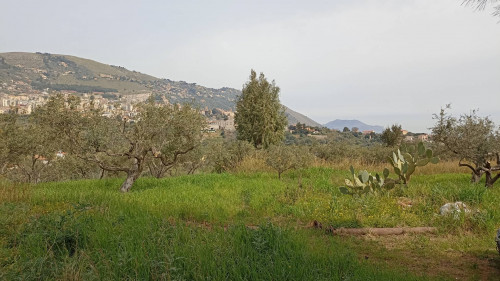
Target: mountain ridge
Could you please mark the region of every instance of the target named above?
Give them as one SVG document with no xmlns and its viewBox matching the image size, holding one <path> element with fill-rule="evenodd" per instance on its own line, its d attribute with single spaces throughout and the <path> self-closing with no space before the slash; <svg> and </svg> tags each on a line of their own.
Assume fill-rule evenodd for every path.
<svg viewBox="0 0 500 281">
<path fill-rule="evenodd" d="M 374 125 L 368 125 L 360 121 L 355 119 L 351 120 L 346 120 L 338 119 L 329 122 L 323 125 L 329 129 L 333 129 L 342 131 L 345 126 L 351 130 L 353 127 L 357 127 L 360 131 L 373 131 L 376 133 L 380 133 L 384 130 L 384 126 Z"/>
<path fill-rule="evenodd" d="M 206 87 L 183 81 L 173 81 L 169 79 L 159 78 L 139 72 L 126 69 L 125 67 L 105 64 L 94 60 L 68 55 L 44 53 L 10 52 L 0 54 L 0 92 L 5 91 L 16 93 L 40 93 L 48 89 L 59 91 L 90 92 L 111 92 L 123 95 L 144 94 L 151 94 L 166 99 L 171 103 L 194 103 L 202 108 L 219 108 L 225 110 L 235 110 L 235 104 L 237 96 L 241 95 L 241 91 L 233 88 L 223 87 L 218 89 Z M 321 126 L 319 123 L 303 115 L 284 106 L 289 125 L 299 122 L 304 123 L 310 126 Z"/>
</svg>

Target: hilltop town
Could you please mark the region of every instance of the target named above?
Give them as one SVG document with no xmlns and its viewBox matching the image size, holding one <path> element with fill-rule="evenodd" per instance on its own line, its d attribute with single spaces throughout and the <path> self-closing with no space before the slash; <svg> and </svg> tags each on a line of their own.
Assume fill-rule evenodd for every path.
<svg viewBox="0 0 500 281">
<path fill-rule="evenodd" d="M 35 109 L 35 108 L 44 104 L 48 101 L 51 95 L 60 94 L 64 96 L 74 95 L 80 97 L 80 108 L 85 108 L 91 105 L 101 110 L 104 117 L 114 117 L 119 116 L 128 120 L 133 120 L 137 113 L 137 104 L 145 101 L 152 95 L 148 93 L 124 95 L 117 93 L 105 93 L 101 92 L 85 93 L 79 93 L 75 91 L 69 91 L 65 90 L 59 91 L 50 91 L 52 90 L 42 91 L 32 90 L 19 93 L 19 90 L 23 89 L 24 83 L 18 80 L 13 86 L 3 82 L 0 91 L 0 114 L 13 111 L 23 115 L 30 115 Z M 217 108 L 210 109 L 206 107 L 199 110 L 201 114 L 207 117 L 208 121 L 207 131 L 212 132 L 219 130 L 235 131 L 234 120 L 234 112 L 231 110 L 225 110 Z M 156 96 L 155 103 L 167 105 L 171 103 L 164 97 Z M 2 90 L 10 91 L 10 95 L 2 91 Z"/>
</svg>

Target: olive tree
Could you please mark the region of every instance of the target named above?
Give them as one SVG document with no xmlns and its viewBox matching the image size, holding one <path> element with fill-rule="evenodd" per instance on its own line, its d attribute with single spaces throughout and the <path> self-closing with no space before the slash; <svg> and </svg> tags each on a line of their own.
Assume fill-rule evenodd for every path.
<svg viewBox="0 0 500 281">
<path fill-rule="evenodd" d="M 284 130 L 287 124 L 287 120 L 284 111 L 284 109 L 279 100 L 279 95 L 280 89 L 276 86 L 274 81 L 268 82 L 263 73 L 257 78 L 256 72 L 251 70 L 250 80 L 244 86 L 241 95 L 237 98 L 236 107 L 235 120 L 238 140 L 247 140 L 256 147 L 261 147 L 266 148 L 283 140 L 284 136 Z"/>
<path fill-rule="evenodd" d="M 57 97 L 48 102 L 43 108 L 44 112 L 43 116 L 65 141 L 65 149 L 79 158 L 99 166 L 102 170 L 110 172 L 122 172 L 126 174 L 126 178 L 120 189 L 123 193 L 129 191 L 146 166 L 147 161 L 152 158 L 156 159 L 163 165 L 168 167 L 173 165 L 181 154 L 185 154 L 192 150 L 200 143 L 206 119 L 189 105 L 181 106 L 177 105 L 157 106 L 152 99 L 145 103 L 138 105 L 138 111 L 133 120 L 128 119 L 103 117 L 100 111 L 92 108 L 84 110 L 73 108 L 66 106 L 62 97 Z"/>
<path fill-rule="evenodd" d="M 56 154 L 58 147 L 58 141 L 57 137 L 50 133 L 50 130 L 36 118 L 36 114 L 29 116 L 18 115 L 17 113 L 10 113 L 1 116 L 0 125 L 0 137 L 1 139 L 0 148 L 2 155 L 1 171 L 8 174 L 13 180 L 27 182 L 35 184 L 39 182 L 44 174 L 49 168 L 52 161 L 56 159 Z"/>
<path fill-rule="evenodd" d="M 486 177 L 486 186 L 490 188 L 499 177 L 500 179 L 500 173 L 493 177 L 493 172 L 500 170 L 500 138 L 499 133 L 494 124 L 488 117 L 479 117 L 475 111 L 469 114 L 463 114 L 457 118 L 447 113 L 446 109 L 450 108 L 449 104 L 445 109 L 441 109 L 440 113 L 433 116 L 437 123 L 432 128 L 433 140 L 443 145 L 450 151 L 460 158 L 459 166 L 470 168 L 472 176 L 471 182 L 478 183 L 484 173 Z M 496 161 L 496 165 L 492 165 L 491 160 Z"/>
<path fill-rule="evenodd" d="M 212 139 L 207 145 L 207 161 L 212 168 L 216 173 L 220 173 L 228 171 L 236 167 L 252 152 L 254 148 L 249 142 L 241 140 L 234 140 Z"/>
<path fill-rule="evenodd" d="M 282 173 L 288 171 L 288 170 L 305 168 L 313 159 L 313 155 L 305 148 L 297 146 L 287 146 L 283 144 L 279 144 L 270 146 L 266 154 L 266 163 L 272 168 L 278 172 L 278 178 L 281 179 Z"/>
</svg>

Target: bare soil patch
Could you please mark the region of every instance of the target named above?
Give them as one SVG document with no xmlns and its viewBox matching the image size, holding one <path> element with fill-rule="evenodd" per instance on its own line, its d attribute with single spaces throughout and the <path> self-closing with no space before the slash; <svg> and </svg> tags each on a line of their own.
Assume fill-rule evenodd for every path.
<svg viewBox="0 0 500 281">
<path fill-rule="evenodd" d="M 443 242 L 448 238 L 430 234 L 405 234 L 401 235 L 383 236 L 369 235 L 350 237 L 351 246 L 357 250 L 359 259 L 370 263 L 401 267 L 419 275 L 437 277 L 443 277 L 455 280 L 500 280 L 500 257 L 493 246 L 485 251 L 474 253 L 466 253 L 456 250 L 442 248 Z"/>
</svg>

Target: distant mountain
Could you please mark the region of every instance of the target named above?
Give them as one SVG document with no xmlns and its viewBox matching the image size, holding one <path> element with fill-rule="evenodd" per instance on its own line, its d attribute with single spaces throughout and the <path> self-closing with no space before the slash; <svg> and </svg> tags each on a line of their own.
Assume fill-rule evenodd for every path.
<svg viewBox="0 0 500 281">
<path fill-rule="evenodd" d="M 287 117 L 288 121 L 288 125 L 294 125 L 299 122 L 308 126 L 315 127 L 322 127 L 324 126 L 306 116 L 297 112 L 296 112 L 285 106 L 284 105 L 285 110 L 285 114 Z"/>
<path fill-rule="evenodd" d="M 334 129 L 342 131 L 345 127 L 349 128 L 350 130 L 354 127 L 357 127 L 360 131 L 371 130 L 375 131 L 376 133 L 380 133 L 384 130 L 384 126 L 372 125 L 368 125 L 358 120 L 343 120 L 338 119 L 329 122 L 324 125 L 324 126 L 330 129 Z"/>
<path fill-rule="evenodd" d="M 123 67 L 104 64 L 92 60 L 66 55 L 60 55 L 45 53 L 34 53 L 12 52 L 10 53 L 0 53 L 0 93 L 15 94 L 39 94 L 48 89 L 55 91 L 71 91 L 77 93 L 97 92 L 120 95 L 152 94 L 160 98 L 165 99 L 172 103 L 193 103 L 198 106 L 210 109 L 217 108 L 225 110 L 235 110 L 235 103 L 237 96 L 242 94 L 240 90 L 225 87 L 218 89 L 204 87 L 197 84 L 158 78 L 135 71 L 130 71 Z M 321 126 L 320 124 L 297 112 L 285 107 L 289 124 L 300 122 L 312 126 Z"/>
</svg>

